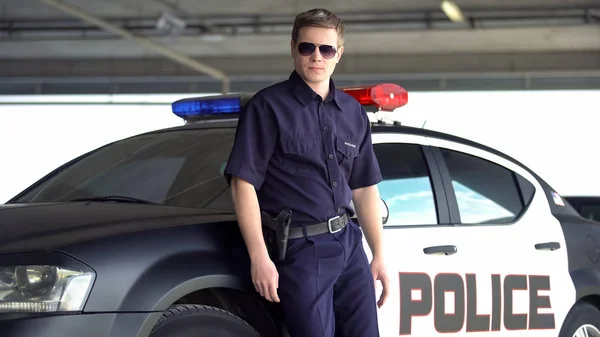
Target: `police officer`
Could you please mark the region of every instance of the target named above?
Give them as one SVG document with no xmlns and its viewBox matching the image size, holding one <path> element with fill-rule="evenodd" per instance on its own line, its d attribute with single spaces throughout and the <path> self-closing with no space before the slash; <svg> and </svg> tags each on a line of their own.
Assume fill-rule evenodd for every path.
<svg viewBox="0 0 600 337">
<path fill-rule="evenodd" d="M 292 337 L 334 337 L 372 337 L 378 337 L 377 306 L 384 305 L 388 292 L 388 277 L 383 259 L 382 228 L 377 184 L 382 179 L 372 147 L 370 125 L 365 111 L 355 99 L 336 88 L 331 76 L 343 53 L 344 25 L 336 15 L 324 9 L 313 9 L 299 14 L 295 19 L 290 46 L 295 68 L 287 80 L 263 89 L 254 95 L 240 116 L 234 145 L 224 173 L 232 186 L 232 195 L 238 220 L 251 260 L 251 275 L 256 290 L 269 301 L 280 303 L 288 331 Z M 270 257 L 261 230 L 261 211 L 275 215 L 288 207 L 293 213 L 286 257 L 281 262 Z M 370 266 L 362 244 L 363 231 L 373 255 Z M 377 302 L 374 280 L 382 281 L 383 291 Z M 350 219 L 354 211 L 350 204 L 352 199 L 361 228 Z"/>
</svg>

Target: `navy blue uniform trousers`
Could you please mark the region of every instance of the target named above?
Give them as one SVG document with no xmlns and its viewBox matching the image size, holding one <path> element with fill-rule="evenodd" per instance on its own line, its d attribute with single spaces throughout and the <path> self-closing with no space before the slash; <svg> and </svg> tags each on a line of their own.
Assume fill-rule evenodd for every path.
<svg viewBox="0 0 600 337">
<path fill-rule="evenodd" d="M 363 234 L 358 225 L 351 222 L 340 231 L 289 240 L 286 260 L 276 262 L 279 275 L 279 286 L 278 291 L 286 325 L 291 337 L 379 337 L 376 298 L 373 276 L 362 243 Z"/>
</svg>

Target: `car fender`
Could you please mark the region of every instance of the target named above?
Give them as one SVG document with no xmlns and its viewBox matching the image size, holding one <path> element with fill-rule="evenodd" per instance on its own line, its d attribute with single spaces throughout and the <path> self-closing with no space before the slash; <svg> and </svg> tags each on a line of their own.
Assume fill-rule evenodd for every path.
<svg viewBox="0 0 600 337">
<path fill-rule="evenodd" d="M 245 291 L 251 291 L 251 281 L 249 277 L 249 267 L 239 261 L 233 261 L 214 252 L 191 251 L 170 256 L 159 261 L 141 275 L 125 296 L 119 311 L 135 312 L 144 311 L 164 311 L 173 303 L 184 296 L 199 290 L 210 288 L 230 288 Z"/>
<path fill-rule="evenodd" d="M 600 270 L 596 269 L 588 268 L 581 268 L 583 269 L 578 269 L 571 272 L 571 276 L 573 280 L 576 290 L 577 300 L 590 296 L 596 296 L 600 297 Z"/>
<path fill-rule="evenodd" d="M 152 312 L 162 311 L 182 296 L 198 290 L 214 287 L 225 287 L 244 291 L 250 288 L 254 291 L 250 276 L 250 260 L 242 238 L 234 223 L 225 222 L 186 226 L 174 226 L 124 235 L 108 236 L 94 241 L 92 247 L 90 242 L 84 242 L 62 249 L 68 254 L 93 267 L 97 277 L 84 308 L 84 312 L 106 313 L 113 312 Z"/>
</svg>

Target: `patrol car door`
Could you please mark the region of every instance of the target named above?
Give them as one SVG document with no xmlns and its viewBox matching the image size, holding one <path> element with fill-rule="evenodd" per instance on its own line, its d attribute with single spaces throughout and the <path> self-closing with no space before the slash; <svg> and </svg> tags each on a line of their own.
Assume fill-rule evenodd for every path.
<svg viewBox="0 0 600 337">
<path fill-rule="evenodd" d="M 452 295 L 447 291 L 460 284 L 464 278 L 464 273 L 469 270 L 467 256 L 461 253 L 455 254 L 453 245 L 461 246 L 461 233 L 452 228 L 443 185 L 431 149 L 423 145 L 427 139 L 418 135 L 373 133 L 373 144 L 384 180 L 379 185 L 379 191 L 389 210 L 389 216 L 384 228 L 385 257 L 387 261 L 391 278 L 390 295 L 387 303 L 378 310 L 378 314 L 381 336 L 415 335 L 424 336 L 432 336 L 443 332 L 446 336 L 462 329 L 462 322 L 458 325 L 452 322 L 462 315 L 460 307 L 452 313 L 453 304 Z M 371 253 L 365 239 L 364 246 L 370 259 Z M 381 286 L 377 284 L 376 289 L 377 297 L 381 292 Z M 460 292 L 455 297 L 463 296 Z"/>
<path fill-rule="evenodd" d="M 439 168 L 447 194 L 453 234 L 446 239 L 444 243 L 456 247 L 457 263 L 451 266 L 457 270 L 449 270 L 447 265 L 435 269 L 448 273 L 432 282 L 434 297 L 433 314 L 439 314 L 440 326 L 426 328 L 428 332 L 437 331 L 445 335 L 462 334 L 469 332 L 469 336 L 487 335 L 502 336 L 557 336 L 565 317 L 575 298 L 575 290 L 569 274 L 566 246 L 560 223 L 551 215 L 547 198 L 541 186 L 529 172 L 515 163 L 481 148 L 442 140 L 431 139 L 427 143 L 436 147 L 431 148 Z M 441 303 L 436 300 L 442 297 L 442 288 L 445 295 L 454 294 L 452 301 Z M 426 315 L 425 309 L 430 306 L 423 305 L 419 313 Z M 439 263 L 453 260 L 440 258 Z M 441 310 L 453 309 L 453 313 L 446 312 Z"/>
</svg>

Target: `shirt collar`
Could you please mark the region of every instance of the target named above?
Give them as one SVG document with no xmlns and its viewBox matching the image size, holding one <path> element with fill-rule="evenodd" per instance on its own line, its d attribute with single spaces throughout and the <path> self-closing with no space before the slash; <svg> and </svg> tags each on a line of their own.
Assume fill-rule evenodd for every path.
<svg viewBox="0 0 600 337">
<path fill-rule="evenodd" d="M 318 97 L 317 93 L 308 86 L 295 70 L 291 74 L 289 78 L 290 87 L 292 91 L 299 101 L 304 105 L 306 105 L 316 98 Z M 330 79 L 329 96 L 323 101 L 328 102 L 332 100 L 336 103 L 340 110 L 343 110 L 339 95 L 338 93 L 333 79 Z"/>
</svg>

